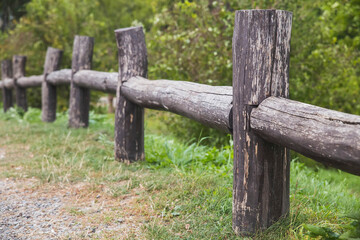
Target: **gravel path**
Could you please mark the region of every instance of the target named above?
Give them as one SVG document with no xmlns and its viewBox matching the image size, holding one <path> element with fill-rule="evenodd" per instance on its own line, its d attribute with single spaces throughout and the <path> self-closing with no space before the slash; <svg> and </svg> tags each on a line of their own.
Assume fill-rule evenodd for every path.
<svg viewBox="0 0 360 240">
<path fill-rule="evenodd" d="M 141 216 L 132 213 L 133 209 L 129 206 L 135 200 L 133 196 L 129 196 L 119 200 L 105 196 L 101 191 L 89 191 L 87 184 L 78 184 L 74 186 L 69 186 L 39 185 L 38 181 L 34 179 L 15 180 L 11 179 L 0 179 L 0 240 L 33 239 L 109 239 L 107 238 L 116 239 L 141 238 L 139 231 L 142 221 Z"/>
</svg>

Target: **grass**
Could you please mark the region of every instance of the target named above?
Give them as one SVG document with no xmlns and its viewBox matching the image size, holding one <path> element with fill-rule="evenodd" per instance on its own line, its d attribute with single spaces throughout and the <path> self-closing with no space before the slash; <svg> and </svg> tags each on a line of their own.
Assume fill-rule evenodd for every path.
<svg viewBox="0 0 360 240">
<path fill-rule="evenodd" d="M 111 116 L 91 114 L 90 129 L 67 129 L 67 114 L 58 114 L 57 122 L 50 124 L 40 122 L 40 111 L 32 108 L 25 114 L 14 109 L 5 114 L 0 112 L 0 149 L 6 149 L 6 157 L 0 161 L 0 177 L 26 178 L 35 177 L 45 184 L 67 183 L 72 184 L 87 182 L 91 187 L 88 191 L 94 191 L 101 186 L 106 186 L 106 194 L 116 199 L 121 199 L 124 194 L 134 194 L 138 196 L 135 208 L 146 219 L 142 232 L 147 239 L 244 239 L 233 234 L 231 226 L 232 200 L 232 142 L 222 148 L 215 148 L 202 145 L 201 141 L 183 142 L 172 137 L 155 135 L 150 127 L 146 129 L 145 145 L 146 161 L 129 165 L 116 162 L 113 157 L 113 120 Z M 305 224 L 312 225 L 340 234 L 347 231 L 355 220 L 350 217 L 360 213 L 360 190 L 359 177 L 339 171 L 316 167 L 310 168 L 294 158 L 291 168 L 291 211 L 288 217 L 280 221 L 264 232 L 256 234 L 253 239 L 310 239 L 309 233 L 315 235 Z M 120 217 L 108 215 L 101 221 L 111 221 Z M 76 209 L 69 209 L 73 215 L 84 214 Z M 322 239 L 332 239 L 326 236 Z"/>
</svg>

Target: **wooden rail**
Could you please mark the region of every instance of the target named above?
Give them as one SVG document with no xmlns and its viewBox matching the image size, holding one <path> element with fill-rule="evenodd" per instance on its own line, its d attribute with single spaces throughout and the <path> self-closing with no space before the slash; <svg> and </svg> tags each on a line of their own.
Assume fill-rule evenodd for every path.
<svg viewBox="0 0 360 240">
<path fill-rule="evenodd" d="M 147 108 L 169 111 L 195 120 L 207 126 L 221 130 L 228 133 L 232 133 L 232 87 L 228 86 L 212 86 L 189 82 L 165 80 L 149 80 L 139 77 L 133 77 L 123 83 L 121 87 L 121 94 L 134 103 L 140 106 Z"/>
<path fill-rule="evenodd" d="M 74 43 L 72 69 L 58 70 L 62 53 L 59 49 L 48 48 L 43 75 L 24 77 L 26 56 L 14 56 L 12 60 L 4 60 L 1 64 L 2 72 L 0 86 L 2 88 L 4 112 L 8 110 L 13 104 L 12 88 L 16 90 L 16 103 L 26 111 L 26 87 L 42 87 L 42 121 L 53 122 L 56 116 L 56 86 L 67 84 L 71 86 L 69 118 L 69 127 L 88 127 L 90 89 L 116 94 L 115 135 L 115 159 L 128 163 L 144 159 L 144 122 L 143 107 L 173 112 L 192 119 L 211 127 L 233 134 L 234 144 L 233 226 L 234 230 L 239 235 L 248 235 L 265 228 L 289 213 L 289 176 L 290 158 L 288 149 L 292 149 L 317 161 L 356 175 L 360 175 L 360 117 L 293 101 L 288 99 L 289 76 L 290 37 L 292 16 L 290 12 L 275 10 L 247 10 L 236 12 L 233 42 L 233 86 L 211 86 L 189 82 L 165 80 L 147 80 L 147 54 L 144 34 L 141 27 L 119 29 L 115 31 L 116 41 L 119 52 L 119 72 L 102 72 L 91 70 L 93 39 L 86 36 L 75 36 Z"/>
<path fill-rule="evenodd" d="M 270 142 L 287 147 L 322 163 L 356 175 L 360 175 L 360 116 L 343 113 L 283 98 L 268 97 L 259 106 L 252 111 L 250 123 L 253 130 L 263 138 Z"/>
<path fill-rule="evenodd" d="M 56 71 L 55 71 L 51 73 L 47 76 L 46 81 L 51 84 L 56 86 L 70 84 L 71 80 L 71 69 L 64 69 Z"/>
</svg>

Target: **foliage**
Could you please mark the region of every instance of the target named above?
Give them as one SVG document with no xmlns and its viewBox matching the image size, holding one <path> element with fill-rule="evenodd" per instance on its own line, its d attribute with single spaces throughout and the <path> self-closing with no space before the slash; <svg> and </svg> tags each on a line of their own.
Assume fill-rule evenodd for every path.
<svg viewBox="0 0 360 240">
<path fill-rule="evenodd" d="M 198 142 L 190 143 L 182 143 L 170 138 L 166 138 L 153 135 L 148 135 L 145 144 L 147 154 L 146 161 L 152 164 L 152 168 L 165 168 L 170 166 L 183 171 L 190 168 L 207 169 L 219 171 L 223 171 L 227 175 L 231 173 L 233 155 L 232 146 L 232 141 L 230 141 L 230 145 L 220 148 L 214 147 L 210 148 L 200 144 L 205 138 L 199 140 Z M 158 143 L 154 147 L 152 142 Z"/>
<path fill-rule="evenodd" d="M 26 13 L 24 5 L 31 0 L 2 0 L 0 3 L 0 23 L 1 31 L 4 32 L 10 27 L 12 26 L 12 19 L 19 19 L 20 17 Z"/>
<path fill-rule="evenodd" d="M 130 2 L 123 0 L 118 1 L 104 0 L 84 0 L 80 1 L 64 0 L 59 1 L 55 0 L 33 0 L 26 5 L 27 14 L 23 17 L 18 22 L 14 20 L 15 28 L 6 33 L 0 34 L 0 54 L 3 58 L 10 58 L 14 55 L 25 54 L 28 58 L 26 69 L 27 75 L 42 74 L 45 54 L 48 46 L 58 48 L 64 51 L 61 68 L 71 68 L 71 58 L 74 35 L 85 35 L 95 37 L 95 43 L 92 69 L 106 71 L 117 71 L 117 49 L 114 38 L 114 29 L 129 26 L 137 19 L 136 23 L 143 22 L 147 27 L 153 7 L 149 4 L 150 0 L 135 0 Z M 41 107 L 41 98 L 40 89 L 28 89 L 28 97 L 30 105 L 34 107 Z M 58 101 L 60 110 L 67 110 L 68 105 L 69 93 L 68 87 L 61 87 L 59 93 Z M 96 101 L 100 93 L 92 92 L 92 99 Z"/>
<path fill-rule="evenodd" d="M 160 76 L 166 79 L 180 80 L 219 85 L 230 85 L 232 77 L 231 42 L 233 19 L 233 14 L 226 10 L 225 2 L 220 5 L 214 1 L 211 6 L 208 6 L 208 1 L 201 0 L 196 2 L 185 1 L 176 3 L 172 9 L 165 9 L 159 14 L 155 16 L 153 25 L 150 36 L 149 49 L 150 76 Z"/>
<path fill-rule="evenodd" d="M 200 1 L 183 1 L 175 3 L 172 8 L 167 8 L 155 16 L 148 43 L 149 48 L 150 76 L 154 78 L 164 78 L 178 80 L 184 80 L 217 85 L 231 85 L 232 76 L 231 45 L 235 9 L 262 8 L 272 8 L 288 10 L 293 12 L 293 20 L 290 68 L 290 97 L 293 99 L 337 110 L 360 115 L 360 105 L 358 101 L 360 90 L 360 50 L 359 46 L 360 32 L 359 20 L 360 16 L 360 2 L 356 0 L 331 1 L 312 1 L 296 0 L 278 1 L 274 0 L 254 1 L 236 1 L 232 0 L 212 1 L 198 0 Z M 198 126 L 187 120 L 175 120 L 171 119 L 168 123 L 174 125 L 174 129 L 180 129 L 181 134 L 192 138 L 195 131 L 198 135 L 202 130 L 206 134 L 214 134 Z M 186 133 L 183 129 L 189 129 Z"/>
<path fill-rule="evenodd" d="M 308 233 L 310 237 L 316 237 L 321 236 L 323 240 L 324 239 L 329 240 L 338 240 L 336 239 L 344 240 L 359 239 L 360 237 L 360 216 L 352 216 L 351 219 L 354 219 L 354 221 L 344 227 L 346 231 L 342 234 L 339 234 L 335 232 L 331 229 L 327 227 L 320 227 L 313 225 L 308 224 L 304 224 L 304 228 L 310 232 Z"/>
<path fill-rule="evenodd" d="M 309 6 L 305 5 L 307 11 L 302 11 L 304 14 L 303 19 L 295 18 L 294 21 L 298 20 L 297 24 L 302 24 L 299 32 L 295 27 L 292 42 L 295 42 L 292 47 L 290 93 L 292 98 L 305 102 L 337 110 L 356 114 L 360 114 L 360 106 L 358 101 L 360 89 L 360 45 L 359 41 L 360 37 L 360 27 L 359 23 L 360 15 L 360 2 L 356 0 L 344 1 L 315 1 L 309 2 Z"/>
<path fill-rule="evenodd" d="M 53 46 L 64 50 L 63 68 L 70 68 L 73 37 L 77 34 L 95 36 L 95 44 L 93 69 L 104 71 L 117 71 L 117 51 L 113 33 L 113 29 L 135 25 L 143 25 L 146 32 L 149 62 L 149 79 L 166 79 L 190 81 L 216 85 L 231 85 L 232 73 L 232 47 L 231 41 L 233 32 L 234 12 L 238 9 L 260 8 L 267 9 L 273 8 L 293 11 L 293 20 L 291 50 L 290 85 L 290 97 L 296 100 L 355 114 L 360 114 L 359 94 L 360 90 L 360 0 L 332 0 L 326 1 L 316 0 L 312 1 L 298 0 L 222 0 L 218 1 L 210 0 L 184 1 L 166 0 L 135 0 L 131 1 L 93 0 L 74 1 L 68 0 L 33 0 L 26 6 L 27 14 L 18 21 L 13 21 L 15 28 L 8 32 L 0 35 L 0 55 L 4 58 L 8 58 L 15 54 L 24 54 L 28 56 L 27 74 L 41 74 L 46 47 Z M 200 136 L 213 136 L 213 141 L 207 140 L 202 143 L 217 145 L 226 143 L 226 136 L 183 118 L 168 115 L 164 122 L 179 135 L 195 140 Z M 59 93 L 59 110 L 66 111 L 68 104 L 68 88 L 63 88 Z M 40 90 L 30 89 L 29 92 L 30 106 L 40 107 Z M 92 92 L 93 101 L 100 95 Z"/>
</svg>

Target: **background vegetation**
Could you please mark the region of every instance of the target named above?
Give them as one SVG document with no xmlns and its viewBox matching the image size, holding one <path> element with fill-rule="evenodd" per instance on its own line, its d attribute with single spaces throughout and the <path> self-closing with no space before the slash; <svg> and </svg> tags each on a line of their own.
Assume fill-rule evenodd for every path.
<svg viewBox="0 0 360 240">
<path fill-rule="evenodd" d="M 80 1 L 64 0 L 12 0 L 2 2 L 0 6 L 3 31 L 0 35 L 0 56 L 4 59 L 16 54 L 28 55 L 27 74 L 41 74 L 46 48 L 50 45 L 64 50 L 63 68 L 71 66 L 71 56 L 74 34 L 95 36 L 95 43 L 93 69 L 104 71 L 117 71 L 117 51 L 113 33 L 114 29 L 143 24 L 146 33 L 149 61 L 149 78 L 181 80 L 217 85 L 231 85 L 232 75 L 231 45 L 235 10 L 254 8 L 266 9 L 273 8 L 293 11 L 293 24 L 291 48 L 290 97 L 296 100 L 355 114 L 360 114 L 359 96 L 360 92 L 360 0 L 315 0 L 311 1 L 303 0 L 195 0 L 135 0 L 131 1 L 119 0 L 84 0 Z M 192 122 L 172 115 L 165 114 L 162 119 L 173 129 L 175 134 L 194 138 L 211 135 L 222 136 L 212 143 L 225 143 L 223 135 Z M 30 105 L 39 108 L 41 103 L 39 89 L 30 89 L 29 93 Z M 68 108 L 68 88 L 60 90 L 59 103 L 59 110 L 64 111 Z M 93 93 L 93 102 L 97 100 L 99 93 Z M 5 22 L 6 16 L 10 16 L 10 21 Z"/>
</svg>

